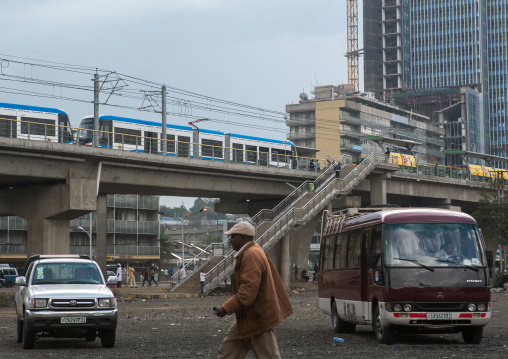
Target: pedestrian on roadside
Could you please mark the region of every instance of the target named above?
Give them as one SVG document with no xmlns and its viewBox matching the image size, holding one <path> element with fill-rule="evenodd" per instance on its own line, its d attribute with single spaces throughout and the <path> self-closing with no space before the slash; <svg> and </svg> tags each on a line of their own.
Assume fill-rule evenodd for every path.
<svg viewBox="0 0 508 359">
<path fill-rule="evenodd" d="M 203 288 L 204 290 L 204 285 L 206 278 L 206 273 L 205 273 L 203 268 L 202 267 L 200 274 L 200 281 L 201 289 L 201 293 L 204 293 Z"/>
<path fill-rule="evenodd" d="M 297 264 L 295 264 L 294 267 L 294 271 L 295 281 L 298 282 L 299 282 L 298 275 L 298 269 L 299 271 Z"/>
<path fill-rule="evenodd" d="M 164 280 L 168 280 L 168 270 L 166 267 L 164 270 Z"/>
<path fill-rule="evenodd" d="M 148 286 L 151 286 L 150 281 L 150 274 L 149 276 L 148 268 L 145 268 L 144 274 L 144 278 L 142 284 L 143 287 L 146 280 L 147 283 L 148 281 Z"/>
<path fill-rule="evenodd" d="M 222 317 L 232 314 L 236 314 L 236 320 L 229 329 L 219 349 L 218 358 L 244 358 L 250 350 L 256 358 L 280 358 L 277 340 L 273 328 L 278 325 L 293 312 L 289 299 L 277 270 L 270 259 L 259 245 L 254 242 L 255 230 L 249 222 L 242 222 L 235 225 L 225 234 L 231 236 L 231 245 L 236 252 L 235 259 L 234 280 L 235 294 L 216 311 L 217 316 Z"/>
<path fill-rule="evenodd" d="M 152 281 L 154 282 L 156 286 L 158 286 L 157 282 L 155 280 L 155 275 L 154 268 L 152 265 L 150 273 L 150 279 L 149 284 L 150 286 Z"/>
<path fill-rule="evenodd" d="M 116 275 L 118 279 L 117 287 L 121 287 L 122 281 L 122 275 L 123 273 L 122 268 L 120 262 L 119 264 L 118 262 L 117 267 Z"/>
<path fill-rule="evenodd" d="M 316 281 L 317 279 L 317 278 L 319 271 L 319 267 L 318 263 L 315 263 L 314 268 L 313 281 Z"/>
<path fill-rule="evenodd" d="M 174 274 L 174 269 L 172 265 L 171 265 L 169 270 L 169 274 L 170 278 L 172 278 Z"/>
<path fill-rule="evenodd" d="M 129 283 L 131 288 L 137 288 L 135 278 L 135 270 L 131 263 L 131 265 L 128 268 L 128 277 Z"/>
<path fill-rule="evenodd" d="M 180 269 L 178 273 L 179 275 L 179 280 L 182 281 L 185 279 L 187 274 L 185 268 L 182 266 L 180 266 Z"/>
<path fill-rule="evenodd" d="M 339 162 L 335 165 L 334 169 L 337 180 L 339 178 L 339 174 L 341 169 L 341 165 Z"/>
</svg>

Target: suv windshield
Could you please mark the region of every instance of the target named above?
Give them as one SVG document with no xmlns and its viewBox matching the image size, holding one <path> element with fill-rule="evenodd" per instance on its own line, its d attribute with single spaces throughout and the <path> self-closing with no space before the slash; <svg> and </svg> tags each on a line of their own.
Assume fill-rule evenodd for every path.
<svg viewBox="0 0 508 359">
<path fill-rule="evenodd" d="M 386 224 L 384 230 L 384 242 L 386 257 L 386 265 L 393 267 L 421 266 L 438 267 L 457 266 L 476 267 L 484 265 L 479 244 L 479 234 L 476 226 L 471 224 L 418 223 L 420 224 Z"/>
<path fill-rule="evenodd" d="M 91 263 L 61 263 L 41 263 L 36 266 L 33 273 L 32 285 L 54 284 L 104 284 L 99 271 L 95 265 Z"/>
</svg>

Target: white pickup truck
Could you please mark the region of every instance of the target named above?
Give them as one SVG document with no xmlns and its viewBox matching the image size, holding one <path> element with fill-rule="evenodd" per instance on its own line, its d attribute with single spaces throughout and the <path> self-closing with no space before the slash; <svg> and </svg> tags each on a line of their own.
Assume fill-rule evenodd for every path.
<svg viewBox="0 0 508 359">
<path fill-rule="evenodd" d="M 17 319 L 17 340 L 25 350 L 34 348 L 36 339 L 45 336 L 67 338 L 84 338 L 88 341 L 94 341 L 98 335 L 101 340 L 102 346 L 106 348 L 114 347 L 117 322 L 117 302 L 108 285 L 113 285 L 117 283 L 117 276 L 112 276 L 105 280 L 96 262 L 89 259 L 85 256 L 71 255 L 35 255 L 30 258 L 27 263 L 24 276 L 17 277 L 15 283 L 17 287 L 15 299 Z"/>
</svg>

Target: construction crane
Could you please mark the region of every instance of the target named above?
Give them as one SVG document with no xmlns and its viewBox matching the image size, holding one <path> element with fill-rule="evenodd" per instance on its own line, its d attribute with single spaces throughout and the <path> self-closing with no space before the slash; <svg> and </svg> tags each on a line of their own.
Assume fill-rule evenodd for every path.
<svg viewBox="0 0 508 359">
<path fill-rule="evenodd" d="M 354 92 L 359 91 L 359 66 L 358 64 L 360 55 L 362 50 L 358 50 L 358 0 L 347 0 L 347 51 L 346 55 L 348 63 L 348 83 L 354 87 Z"/>
</svg>

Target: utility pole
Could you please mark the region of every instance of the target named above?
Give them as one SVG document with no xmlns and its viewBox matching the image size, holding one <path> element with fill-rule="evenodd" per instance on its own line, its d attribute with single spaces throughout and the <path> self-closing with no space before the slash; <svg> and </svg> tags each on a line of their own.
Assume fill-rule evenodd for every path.
<svg viewBox="0 0 508 359">
<path fill-rule="evenodd" d="M 162 139 L 161 137 L 162 145 L 162 154 L 165 155 L 167 154 L 167 128 L 166 107 L 166 85 L 162 86 Z"/>
<path fill-rule="evenodd" d="M 93 147 L 97 147 L 98 143 L 98 136 L 99 108 L 99 76 L 96 71 L 96 73 L 94 76 L 94 116 L 93 137 Z"/>
</svg>

